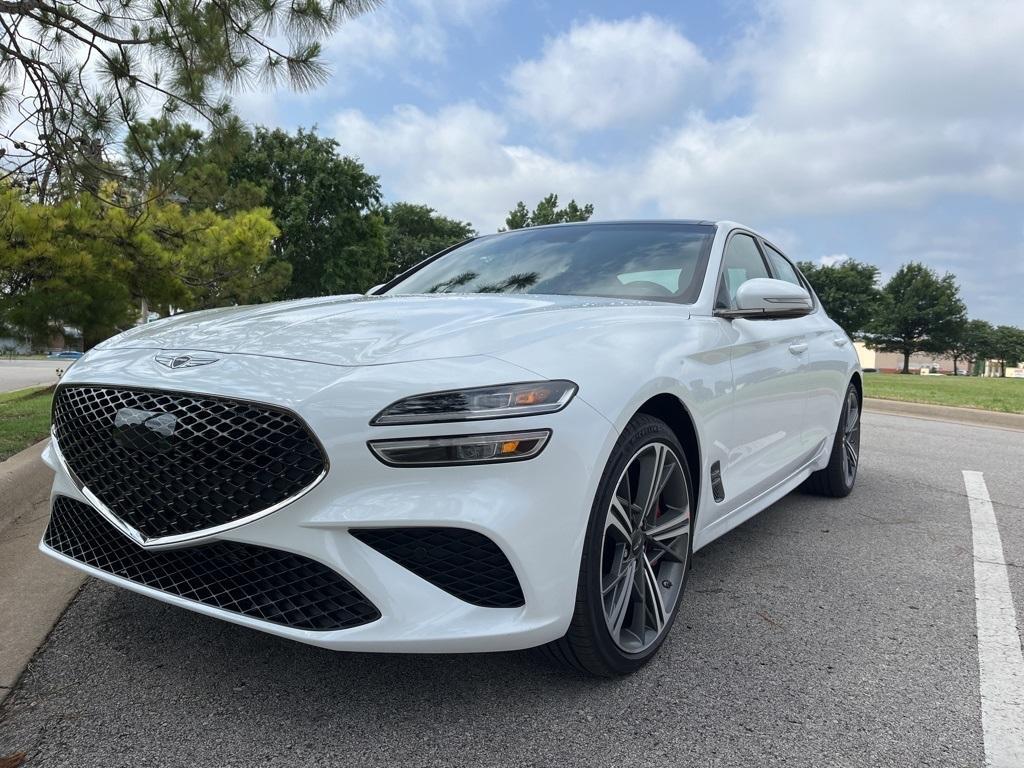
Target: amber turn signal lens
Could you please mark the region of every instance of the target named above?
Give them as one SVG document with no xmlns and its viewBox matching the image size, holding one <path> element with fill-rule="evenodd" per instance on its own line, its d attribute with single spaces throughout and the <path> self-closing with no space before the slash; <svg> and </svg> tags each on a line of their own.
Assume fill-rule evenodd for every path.
<svg viewBox="0 0 1024 768">
<path fill-rule="evenodd" d="M 438 466 L 524 460 L 532 458 L 540 453 L 551 436 L 551 429 L 523 432 L 369 441 L 368 446 L 377 458 L 390 466 Z"/>
<path fill-rule="evenodd" d="M 513 405 L 518 406 L 526 406 L 539 405 L 545 403 L 550 398 L 551 390 L 547 388 L 539 388 L 515 393 Z"/>
</svg>

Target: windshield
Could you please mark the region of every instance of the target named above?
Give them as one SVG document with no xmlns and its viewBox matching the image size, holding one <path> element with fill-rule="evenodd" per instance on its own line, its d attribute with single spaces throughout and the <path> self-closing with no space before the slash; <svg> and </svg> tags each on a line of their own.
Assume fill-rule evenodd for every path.
<svg viewBox="0 0 1024 768">
<path fill-rule="evenodd" d="M 707 224 L 648 223 L 608 223 L 520 230 L 476 239 L 420 267 L 384 291 L 385 295 L 445 293 L 517 293 L 621 297 L 692 303 L 700 292 L 715 227 Z"/>
</svg>

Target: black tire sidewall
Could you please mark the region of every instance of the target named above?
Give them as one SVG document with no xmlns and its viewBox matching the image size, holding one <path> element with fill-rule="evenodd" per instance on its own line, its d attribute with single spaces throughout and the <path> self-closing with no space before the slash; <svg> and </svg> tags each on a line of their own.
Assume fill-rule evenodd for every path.
<svg viewBox="0 0 1024 768">
<path fill-rule="evenodd" d="M 591 630 L 592 642 L 610 671 L 615 674 L 624 674 L 635 670 L 648 661 L 658 650 L 671 630 L 683 599 L 690 569 L 694 524 L 696 519 L 694 489 L 684 450 L 672 430 L 662 421 L 654 417 L 642 415 L 634 418 L 627 426 L 613 450 L 600 481 L 591 512 L 584 547 L 579 585 L 586 622 Z M 691 513 L 691 526 L 686 567 L 683 571 L 683 582 L 677 602 L 664 630 L 656 642 L 642 652 L 631 654 L 620 649 L 612 639 L 605 623 L 601 597 L 601 554 L 603 546 L 607 509 L 618 480 L 628 463 L 641 448 L 653 442 L 663 442 L 675 450 L 686 479 Z"/>
<path fill-rule="evenodd" d="M 855 484 L 860 467 L 858 462 L 852 477 L 848 483 L 843 466 L 844 439 L 847 425 L 848 411 L 847 405 L 851 393 L 857 398 L 861 409 L 863 407 L 854 384 L 852 382 L 847 388 L 842 401 L 841 411 L 828 471 L 830 472 L 833 487 L 841 490 L 840 496 L 846 496 L 851 492 Z"/>
</svg>

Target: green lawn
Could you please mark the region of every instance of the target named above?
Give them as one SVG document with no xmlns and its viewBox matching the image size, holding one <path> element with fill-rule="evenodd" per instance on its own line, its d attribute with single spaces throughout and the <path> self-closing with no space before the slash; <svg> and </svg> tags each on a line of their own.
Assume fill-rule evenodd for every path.
<svg viewBox="0 0 1024 768">
<path fill-rule="evenodd" d="M 910 375 L 868 373 L 864 375 L 865 396 L 884 399 L 972 408 L 1013 413 L 1024 413 L 1024 379 Z"/>
<path fill-rule="evenodd" d="M 0 462 L 47 436 L 50 425 L 50 408 L 53 392 L 50 387 L 41 387 L 0 394 Z"/>
</svg>

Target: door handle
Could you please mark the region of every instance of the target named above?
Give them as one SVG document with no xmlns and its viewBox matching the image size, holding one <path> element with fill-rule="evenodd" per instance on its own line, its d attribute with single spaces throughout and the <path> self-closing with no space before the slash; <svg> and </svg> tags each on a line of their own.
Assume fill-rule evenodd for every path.
<svg viewBox="0 0 1024 768">
<path fill-rule="evenodd" d="M 789 351 L 795 355 L 799 355 L 806 351 L 808 347 L 808 343 L 796 343 L 789 345 Z"/>
<path fill-rule="evenodd" d="M 846 346 L 848 339 L 841 337 L 837 337 L 833 339 L 833 344 L 838 347 Z"/>
</svg>

